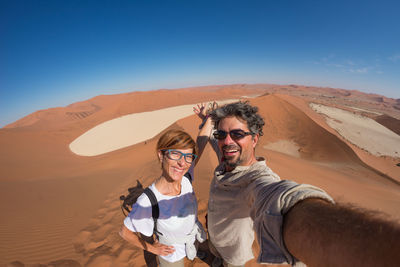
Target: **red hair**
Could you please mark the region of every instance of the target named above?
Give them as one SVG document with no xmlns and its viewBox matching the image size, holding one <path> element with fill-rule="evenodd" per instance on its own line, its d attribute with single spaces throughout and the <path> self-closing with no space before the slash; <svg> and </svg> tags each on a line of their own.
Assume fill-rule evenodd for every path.
<svg viewBox="0 0 400 267">
<path fill-rule="evenodd" d="M 157 143 L 157 153 L 159 150 L 166 149 L 191 149 L 193 150 L 192 154 L 196 154 L 196 144 L 192 137 L 187 133 L 184 131 L 176 129 L 173 129 L 166 131 L 159 139 Z"/>
</svg>

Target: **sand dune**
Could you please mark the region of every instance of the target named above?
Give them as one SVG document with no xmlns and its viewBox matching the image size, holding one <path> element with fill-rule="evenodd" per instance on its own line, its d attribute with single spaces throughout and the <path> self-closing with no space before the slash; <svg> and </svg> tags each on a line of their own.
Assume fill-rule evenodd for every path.
<svg viewBox="0 0 400 267">
<path fill-rule="evenodd" d="M 263 148 L 274 151 L 282 153 L 298 158 L 300 157 L 300 148 L 294 141 L 290 140 L 279 140 L 279 141 L 271 143 L 267 143 L 269 144 L 263 146 Z"/>
<path fill-rule="evenodd" d="M 394 118 L 387 115 L 381 115 L 375 118 L 376 121 L 397 134 L 400 135 L 400 120 Z"/>
<path fill-rule="evenodd" d="M 392 157 L 377 157 L 351 144 L 327 124 L 324 117 L 312 110 L 308 105 L 310 101 L 324 104 L 356 102 L 357 108 L 380 113 L 387 113 L 396 118 L 395 109 L 389 108 L 397 101 L 352 91 L 297 86 L 236 85 L 217 88 L 189 89 L 161 91 L 119 96 L 102 96 L 87 102 L 78 103 L 46 113 L 39 112 L 33 117 L 23 119 L 10 127 L 0 130 L 0 162 L 1 166 L 0 207 L 2 214 L 0 228 L 0 265 L 16 261 L 26 264 L 41 264 L 52 266 L 144 266 L 141 251 L 121 240 L 118 233 L 123 217 L 120 207 L 119 195 L 126 193 L 128 187 L 135 185 L 137 178 L 147 187 L 160 172 L 155 152 L 155 144 L 162 131 L 169 128 L 182 128 L 195 137 L 198 130 L 198 118 L 191 114 L 191 104 L 207 100 L 235 98 L 244 95 L 254 96 L 264 91 L 266 95 L 249 100 L 258 107 L 267 124 L 256 151 L 259 156 L 265 156 L 270 167 L 283 178 L 318 185 L 340 201 L 355 203 L 360 206 L 384 212 L 390 217 L 400 220 L 400 185 L 394 181 L 400 171 Z M 125 131 L 126 122 L 119 125 L 108 139 L 114 149 L 107 153 L 103 149 L 98 156 L 86 157 L 78 156 L 70 151 L 69 145 L 91 129 L 93 135 L 96 126 L 122 116 L 143 113 L 174 106 L 187 106 L 186 116 L 174 114 L 176 120 L 151 131 L 146 127 L 151 124 L 162 125 L 158 119 L 141 124 L 143 132 L 155 137 L 144 140 L 135 135 L 135 140 L 128 145 L 118 147 L 114 142 L 115 132 Z M 208 197 L 208 188 L 217 160 L 211 149 L 207 147 L 195 171 L 194 187 L 198 196 L 200 221 L 204 223 Z M 205 262 L 197 259 L 192 263 L 187 262 L 185 266 L 209 266 L 209 257 Z M 246 266 L 258 266 L 253 259 Z M 98 145 L 105 139 L 99 139 Z M 379 139 L 379 144 L 386 141 Z M 255 243 L 254 252 L 258 249 Z"/>
<path fill-rule="evenodd" d="M 373 120 L 341 109 L 311 103 L 310 106 L 316 111 L 325 115 L 328 124 L 347 140 L 361 148 L 366 150 L 371 153 L 378 156 L 390 156 L 396 158 L 400 158 L 400 136 Z"/>
<path fill-rule="evenodd" d="M 281 140 L 287 140 L 298 146 L 298 151 L 301 157 L 311 160 L 321 162 L 346 162 L 350 164 L 360 162 L 354 152 L 342 141 L 335 136 L 331 134 L 321 127 L 311 119 L 301 110 L 278 96 L 272 95 L 257 98 L 250 101 L 260 108 L 260 113 L 264 118 L 266 122 L 264 129 L 264 135 L 266 136 L 261 139 L 261 143 L 267 146 L 271 143 L 277 142 Z"/>
</svg>

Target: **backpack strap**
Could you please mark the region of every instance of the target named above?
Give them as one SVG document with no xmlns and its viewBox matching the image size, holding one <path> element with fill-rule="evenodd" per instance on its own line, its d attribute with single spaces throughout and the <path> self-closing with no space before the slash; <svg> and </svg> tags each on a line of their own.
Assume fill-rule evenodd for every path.
<svg viewBox="0 0 400 267">
<path fill-rule="evenodd" d="M 189 180 L 192 185 L 192 177 L 189 171 L 185 173 L 184 176 L 185 177 Z"/>
<path fill-rule="evenodd" d="M 159 217 L 159 208 L 157 199 L 155 195 L 152 190 L 148 187 L 144 189 L 144 193 L 146 194 L 150 201 L 152 206 L 152 215 L 154 222 L 154 228 L 153 232 L 157 234 L 162 235 L 162 233 L 158 232 L 157 227 L 157 220 Z"/>
</svg>

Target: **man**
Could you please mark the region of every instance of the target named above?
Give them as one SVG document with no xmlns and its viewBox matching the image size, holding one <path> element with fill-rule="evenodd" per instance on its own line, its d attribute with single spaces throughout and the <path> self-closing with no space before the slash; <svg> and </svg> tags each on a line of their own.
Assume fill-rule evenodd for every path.
<svg viewBox="0 0 400 267">
<path fill-rule="evenodd" d="M 252 106 L 246 102 L 236 102 L 216 109 L 206 116 L 204 104 L 193 109 L 203 120 L 197 141 L 201 153 L 209 140 L 221 161 L 216 169 L 210 187 L 208 210 L 208 228 L 211 246 L 217 256 L 222 257 L 225 266 L 242 266 L 253 257 L 251 248 L 254 240 L 254 229 L 260 246 L 259 263 L 288 263 L 293 265 L 300 261 L 316 266 L 353 266 L 382 265 L 383 261 L 396 259 L 397 264 L 399 257 L 393 248 L 384 251 L 375 245 L 365 244 L 366 240 L 374 243 L 373 239 L 390 244 L 399 249 L 400 230 L 398 225 L 384 222 L 368 215 L 334 204 L 333 199 L 322 190 L 313 186 L 280 179 L 266 164 L 264 159 L 255 157 L 255 148 L 263 132 L 264 120 L 259 116 L 257 107 Z M 381 231 L 376 235 L 369 234 L 372 229 Z M 365 234 L 371 238 L 355 238 Z M 383 229 L 391 234 L 382 234 Z"/>
</svg>

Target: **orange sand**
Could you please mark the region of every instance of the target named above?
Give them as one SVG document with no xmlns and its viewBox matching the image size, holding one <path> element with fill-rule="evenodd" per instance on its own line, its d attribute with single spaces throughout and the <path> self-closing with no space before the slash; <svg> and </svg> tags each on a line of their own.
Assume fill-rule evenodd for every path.
<svg viewBox="0 0 400 267">
<path fill-rule="evenodd" d="M 356 108 L 400 118 L 399 110 L 393 107 L 397 102 L 391 99 L 363 94 L 359 92 L 328 88 L 308 88 L 299 86 L 249 85 L 228 85 L 174 90 L 164 90 L 108 96 L 101 96 L 65 107 L 36 112 L 0 130 L 0 209 L 1 213 L 0 234 L 0 265 L 16 261 L 26 264 L 51 264 L 57 266 L 140 266 L 144 264 L 141 251 L 123 241 L 117 233 L 124 217 L 120 209 L 119 195 L 127 193 L 127 188 L 136 184 L 137 178 L 147 187 L 160 172 L 154 149 L 159 134 L 148 140 L 101 155 L 90 157 L 78 156 L 70 151 L 69 144 L 84 133 L 102 123 L 125 115 L 205 101 L 239 98 L 244 95 L 250 96 L 268 94 L 249 100 L 258 107 L 267 124 L 256 151 L 259 156 L 265 156 L 270 167 L 283 178 L 319 186 L 331 194 L 338 201 L 355 203 L 363 207 L 382 211 L 394 219 L 400 220 L 400 168 L 395 166 L 400 160 L 389 157 L 377 157 L 351 144 L 328 125 L 323 117 L 309 108 L 309 102 L 346 108 L 345 104 L 350 102 Z M 211 149 L 207 147 L 195 171 L 194 187 L 199 201 L 199 219 L 204 223 L 208 197 L 208 188 L 217 160 Z M 195 138 L 199 119 L 193 115 L 178 120 L 167 128 L 181 128 L 189 132 Z M 208 266 L 210 258 L 204 262 L 196 258 L 194 266 Z M 246 266 L 256 266 L 255 260 L 251 260 Z M 254 252 L 258 251 L 255 243 Z"/>
</svg>

